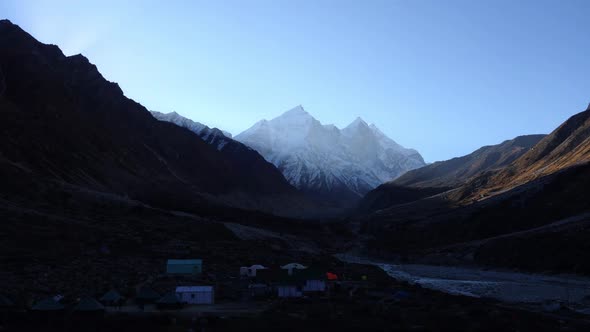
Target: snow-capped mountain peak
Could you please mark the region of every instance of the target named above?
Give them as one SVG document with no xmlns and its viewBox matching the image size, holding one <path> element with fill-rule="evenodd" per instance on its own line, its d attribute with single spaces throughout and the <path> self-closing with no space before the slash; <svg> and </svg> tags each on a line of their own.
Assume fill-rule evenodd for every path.
<svg viewBox="0 0 590 332">
<path fill-rule="evenodd" d="M 349 128 L 352 129 L 362 127 L 368 127 L 368 125 L 361 117 L 357 117 L 354 121 L 349 124 L 345 129 Z"/>
<path fill-rule="evenodd" d="M 285 112 L 280 116 L 282 117 L 311 117 L 311 115 L 307 112 L 304 109 L 302 105 L 299 105 Z"/>
<path fill-rule="evenodd" d="M 314 118 L 299 105 L 296 107 L 284 113 L 278 117 L 273 119 L 269 122 L 275 126 L 281 126 L 285 125 L 292 126 L 297 125 L 301 127 L 308 127 L 315 123 L 319 124 L 319 122 Z"/>
<path fill-rule="evenodd" d="M 361 117 L 357 117 L 357 118 L 342 130 L 342 134 L 349 137 L 368 137 L 372 136 L 372 131 L 369 126 Z"/>
<path fill-rule="evenodd" d="M 269 121 L 263 120 L 235 137 L 235 139 L 255 149 L 266 159 L 277 167 L 293 185 L 302 190 L 326 198 L 342 201 L 356 199 L 382 183 L 394 179 L 407 171 L 424 165 L 422 158 L 415 150 L 404 148 L 390 139 L 374 125 L 369 126 L 360 116 L 342 130 L 333 125 L 323 125 L 300 106 L 298 106 Z"/>
</svg>

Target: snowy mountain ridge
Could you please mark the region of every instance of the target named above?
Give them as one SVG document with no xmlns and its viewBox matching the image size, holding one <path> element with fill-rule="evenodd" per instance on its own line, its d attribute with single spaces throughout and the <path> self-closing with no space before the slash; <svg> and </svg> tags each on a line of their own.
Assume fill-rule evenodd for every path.
<svg viewBox="0 0 590 332">
<path fill-rule="evenodd" d="M 173 123 L 181 127 L 183 127 L 192 131 L 198 135 L 206 142 L 216 147 L 217 150 L 222 150 L 232 138 L 231 134 L 216 128 L 211 128 L 201 123 L 193 121 L 187 118 L 186 118 L 175 112 L 165 113 L 154 111 L 149 111 L 155 118 L 159 120 Z"/>
<path fill-rule="evenodd" d="M 416 150 L 404 148 L 386 136 L 373 124 L 369 125 L 359 117 L 342 130 L 333 125 L 323 125 L 304 110 L 302 106 L 298 106 L 271 120 L 261 120 L 234 138 L 256 150 L 268 161 L 274 164 L 280 170 L 290 183 L 302 191 L 329 198 L 338 195 L 340 200 L 349 200 L 361 198 L 365 193 L 383 183 L 398 177 L 407 171 L 424 166 L 424 160 Z"/>
</svg>

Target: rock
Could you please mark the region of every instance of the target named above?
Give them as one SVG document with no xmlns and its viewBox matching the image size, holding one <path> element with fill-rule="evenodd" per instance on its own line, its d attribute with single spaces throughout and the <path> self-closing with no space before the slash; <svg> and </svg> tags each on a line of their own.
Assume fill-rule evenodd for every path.
<svg viewBox="0 0 590 332">
<path fill-rule="evenodd" d="M 1 67 L 0 70 L 0 97 L 2 97 L 3 96 L 6 89 L 6 85 L 5 78 Z"/>
</svg>

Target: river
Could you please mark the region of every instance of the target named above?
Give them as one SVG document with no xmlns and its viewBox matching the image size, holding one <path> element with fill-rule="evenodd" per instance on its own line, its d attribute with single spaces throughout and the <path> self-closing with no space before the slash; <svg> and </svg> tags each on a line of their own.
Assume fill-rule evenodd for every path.
<svg viewBox="0 0 590 332">
<path fill-rule="evenodd" d="M 373 260 L 352 255 L 341 254 L 335 256 L 340 260 L 351 263 L 358 263 L 378 266 L 390 276 L 398 280 L 420 285 L 426 288 L 437 290 L 452 294 L 474 297 L 487 297 L 510 303 L 545 304 L 553 302 L 561 302 L 579 311 L 590 313 L 590 278 L 568 275 L 546 275 L 484 269 L 477 268 L 410 264 L 394 264 Z"/>
</svg>

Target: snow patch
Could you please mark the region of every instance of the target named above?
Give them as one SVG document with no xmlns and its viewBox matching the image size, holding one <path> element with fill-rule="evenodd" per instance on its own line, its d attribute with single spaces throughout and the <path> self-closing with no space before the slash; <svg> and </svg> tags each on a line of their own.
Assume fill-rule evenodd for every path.
<svg viewBox="0 0 590 332">
<path fill-rule="evenodd" d="M 232 135 L 228 132 L 222 131 L 216 128 L 211 128 L 205 125 L 186 118 L 175 112 L 167 113 L 162 113 L 154 111 L 150 112 L 157 120 L 173 123 L 179 126 L 190 130 L 200 136 L 207 143 L 215 146 L 218 151 L 222 150 L 228 143 L 231 139 Z"/>
</svg>

